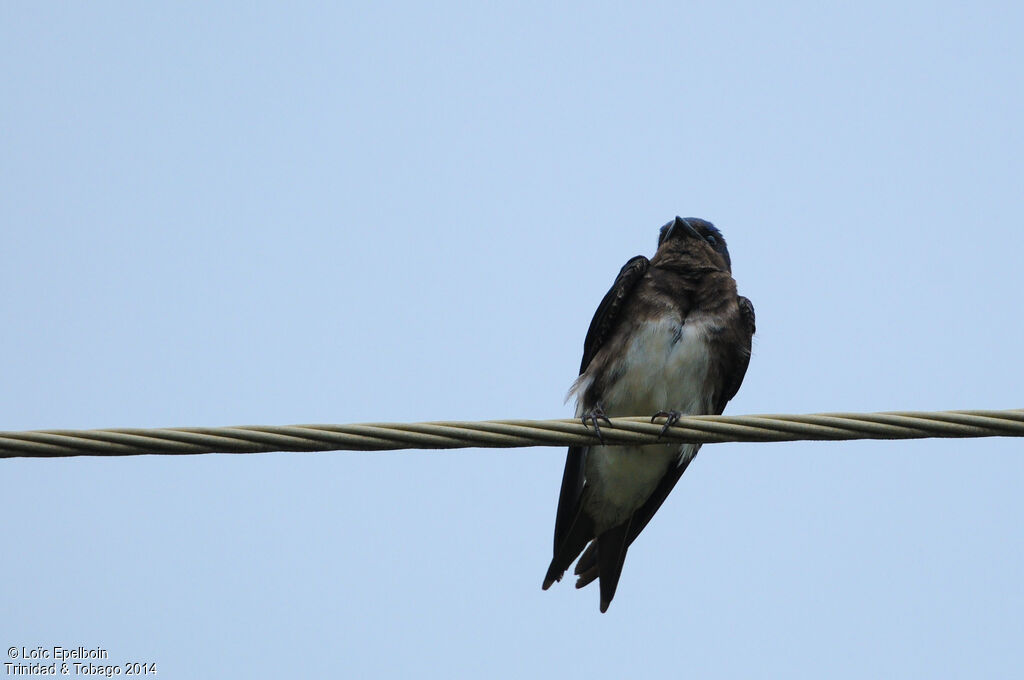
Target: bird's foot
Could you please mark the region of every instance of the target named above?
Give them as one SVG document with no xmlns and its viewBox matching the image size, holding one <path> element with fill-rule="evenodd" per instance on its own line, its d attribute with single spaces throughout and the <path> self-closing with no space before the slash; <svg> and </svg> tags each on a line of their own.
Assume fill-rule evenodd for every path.
<svg viewBox="0 0 1024 680">
<path fill-rule="evenodd" d="M 604 444 L 603 436 L 600 427 L 599 421 L 603 421 L 611 428 L 612 423 L 604 412 L 601 404 L 597 404 L 592 410 L 584 413 L 581 417 L 581 421 L 584 426 L 592 425 L 600 444 Z"/>
<path fill-rule="evenodd" d="M 662 417 L 666 418 L 664 425 L 658 437 L 659 440 L 667 433 L 669 429 L 679 421 L 683 414 L 681 411 L 666 411 L 662 410 L 653 415 L 650 422 L 654 423 L 657 418 Z"/>
</svg>

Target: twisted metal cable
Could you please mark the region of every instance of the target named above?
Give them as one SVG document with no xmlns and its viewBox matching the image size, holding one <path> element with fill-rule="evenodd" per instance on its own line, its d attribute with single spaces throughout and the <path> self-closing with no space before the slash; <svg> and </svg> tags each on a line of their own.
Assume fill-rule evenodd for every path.
<svg viewBox="0 0 1024 680">
<path fill-rule="evenodd" d="M 465 422 L 379 423 L 344 425 L 307 425 L 134 429 L 58 430 L 0 432 L 0 458 L 47 458 L 76 456 L 179 455 L 211 453 L 252 453 L 282 451 L 382 450 L 589 445 L 599 443 L 596 433 L 576 419 L 554 420 L 512 420 Z M 704 416 L 683 417 L 662 436 L 662 423 L 652 423 L 649 417 L 613 418 L 600 426 L 604 442 L 610 444 L 647 444 L 661 441 L 702 443 L 822 440 L 951 438 L 1006 436 L 1024 437 L 1024 409 L 923 412 L 841 413 L 797 415 Z"/>
</svg>

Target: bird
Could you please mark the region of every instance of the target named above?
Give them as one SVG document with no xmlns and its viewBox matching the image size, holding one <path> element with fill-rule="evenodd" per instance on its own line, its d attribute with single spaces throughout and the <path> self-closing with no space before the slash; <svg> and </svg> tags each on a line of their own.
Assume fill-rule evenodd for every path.
<svg viewBox="0 0 1024 680">
<path fill-rule="evenodd" d="M 663 442 L 643 445 L 605 444 L 600 423 L 610 426 L 609 416 L 651 416 L 651 422 L 664 418 L 661 436 L 684 415 L 720 414 L 739 389 L 749 365 L 756 317 L 750 300 L 738 294 L 724 235 L 708 220 L 677 217 L 660 228 L 656 253 L 649 259 L 642 255 L 629 259 L 598 306 L 586 335 L 579 375 L 566 398 L 576 397 L 576 417 L 594 429 L 598 444 L 569 446 L 556 512 L 553 556 L 541 587 L 547 591 L 579 556 L 574 572 L 579 589 L 599 579 L 600 611 L 605 613 L 614 597 L 628 548 L 651 520 L 697 453 L 701 445 Z"/>
</svg>

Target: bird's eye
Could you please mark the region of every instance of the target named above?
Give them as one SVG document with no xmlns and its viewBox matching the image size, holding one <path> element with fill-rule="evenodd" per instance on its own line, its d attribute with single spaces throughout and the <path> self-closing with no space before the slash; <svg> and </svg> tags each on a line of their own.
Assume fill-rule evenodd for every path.
<svg viewBox="0 0 1024 680">
<path fill-rule="evenodd" d="M 705 237 L 709 244 L 713 246 L 717 245 L 717 240 L 714 235 L 709 234 Z"/>
</svg>

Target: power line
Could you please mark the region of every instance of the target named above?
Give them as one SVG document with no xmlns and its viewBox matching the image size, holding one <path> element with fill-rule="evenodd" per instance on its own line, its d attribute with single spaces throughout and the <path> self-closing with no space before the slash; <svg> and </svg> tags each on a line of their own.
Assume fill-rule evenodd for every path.
<svg viewBox="0 0 1024 680">
<path fill-rule="evenodd" d="M 182 455 L 213 453 L 242 453 L 353 450 L 445 449 L 475 447 L 502 448 L 537 446 L 561 446 L 599 443 L 594 431 L 575 419 L 553 420 L 508 420 L 465 422 L 381 423 L 342 425 L 316 425 L 24 431 L 0 433 L 0 458 L 54 458 L 75 456 Z M 953 438 L 1005 436 L 1024 437 L 1024 409 L 921 412 L 844 413 L 793 415 L 708 416 L 683 417 L 661 437 L 662 423 L 651 423 L 649 417 L 613 418 L 600 426 L 604 442 L 610 444 L 647 444 L 661 442 L 697 442 L 704 443 L 827 440 Z"/>
</svg>

